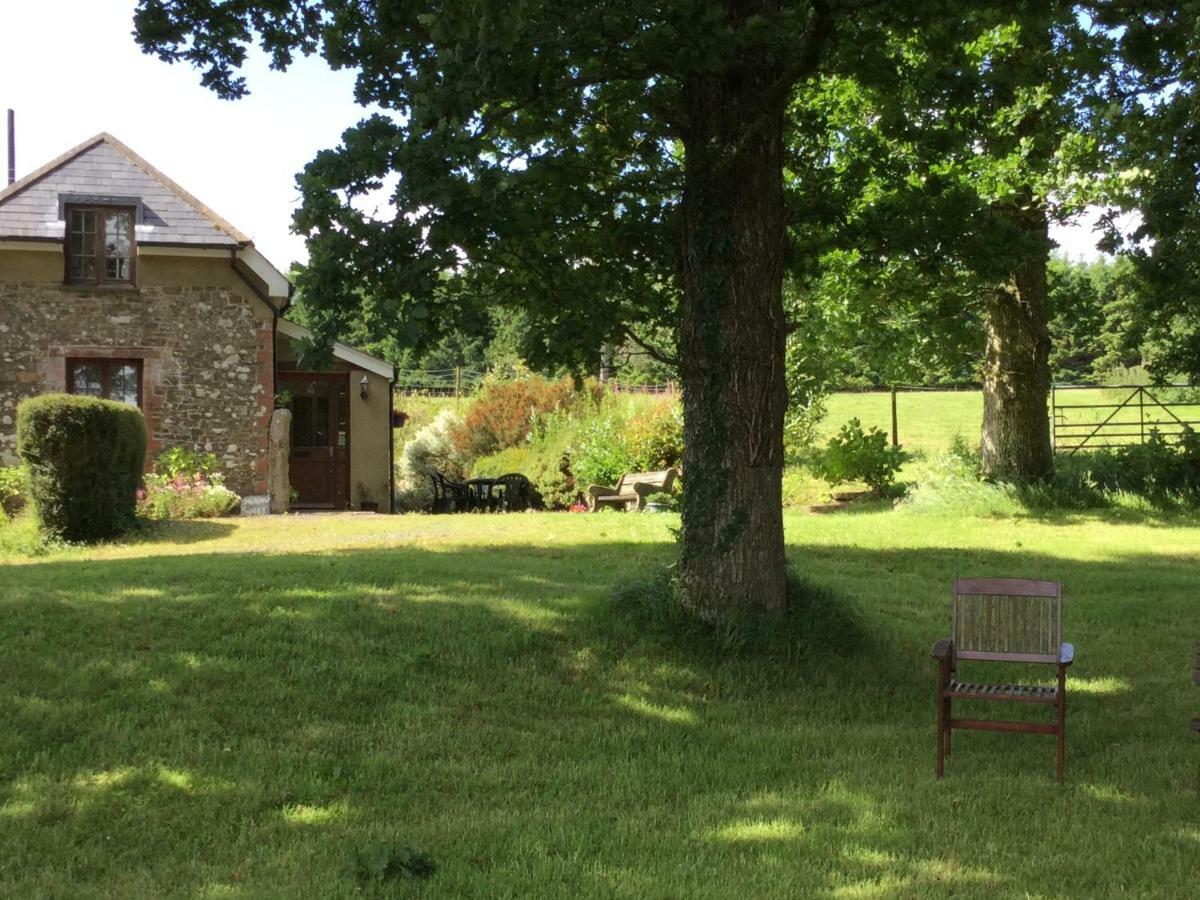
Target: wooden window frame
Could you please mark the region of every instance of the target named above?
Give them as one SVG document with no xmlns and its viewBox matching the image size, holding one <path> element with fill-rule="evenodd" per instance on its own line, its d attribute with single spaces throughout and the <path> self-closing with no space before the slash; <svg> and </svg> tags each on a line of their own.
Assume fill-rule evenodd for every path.
<svg viewBox="0 0 1200 900">
<path fill-rule="evenodd" d="M 65 382 L 67 393 L 74 394 L 75 390 L 73 374 L 74 367 L 79 364 L 100 366 L 101 376 L 101 399 L 111 399 L 111 368 L 117 365 L 133 365 L 137 372 L 137 409 L 143 409 L 144 367 L 144 360 L 136 357 L 101 357 L 75 356 L 66 358 Z"/>
<path fill-rule="evenodd" d="M 64 282 L 68 284 L 113 287 L 136 287 L 137 269 L 137 207 L 118 204 L 88 203 L 69 203 L 64 206 L 65 227 L 64 232 L 64 259 L 65 263 Z M 106 266 L 104 215 L 108 212 L 124 212 L 130 215 L 130 270 L 128 279 L 110 279 L 105 276 Z M 72 214 L 79 211 L 93 211 L 97 214 L 96 249 L 94 255 L 96 278 L 78 278 L 72 276 L 71 227 Z"/>
</svg>

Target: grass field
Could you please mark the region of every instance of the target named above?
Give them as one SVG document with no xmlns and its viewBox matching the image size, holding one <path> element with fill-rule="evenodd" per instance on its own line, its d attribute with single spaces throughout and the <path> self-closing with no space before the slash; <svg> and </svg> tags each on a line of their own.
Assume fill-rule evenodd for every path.
<svg viewBox="0 0 1200 900">
<path fill-rule="evenodd" d="M 982 394 L 975 390 L 951 391 L 922 391 L 899 391 L 897 399 L 898 437 L 905 449 L 927 453 L 945 451 L 959 435 L 972 447 L 978 444 L 983 411 Z M 821 427 L 822 437 L 830 437 L 851 418 L 858 417 L 865 428 L 873 426 L 891 434 L 890 394 L 886 392 L 844 392 L 831 395 L 827 403 L 827 415 Z M 1089 389 L 1058 390 L 1056 398 L 1063 407 L 1058 410 L 1059 423 L 1072 426 L 1097 425 L 1115 411 L 1110 408 L 1077 408 L 1107 404 L 1120 404 L 1131 396 L 1133 388 Z M 1136 400 L 1113 416 L 1113 429 L 1126 435 L 1115 440 L 1120 443 L 1138 442 L 1139 438 L 1128 436 L 1139 429 L 1140 416 Z M 1169 420 L 1172 414 L 1185 421 L 1200 422 L 1200 403 L 1172 406 L 1169 412 L 1147 403 L 1145 421 Z M 1062 428 L 1062 434 L 1072 436 L 1073 440 L 1062 439 L 1064 444 L 1076 443 L 1091 430 L 1083 427 Z M 1167 389 L 1151 391 L 1165 402 L 1182 398 L 1179 392 Z M 1173 423 L 1161 429 L 1165 432 L 1178 432 L 1178 425 Z"/>
<path fill-rule="evenodd" d="M 1193 897 L 1199 844 L 1196 737 L 1186 725 L 1200 710 L 1200 691 L 1192 685 L 1200 528 L 1180 519 L 1120 523 L 1091 517 L 968 519 L 873 509 L 834 517 L 786 516 L 793 566 L 837 595 L 860 624 L 864 643 L 848 657 L 810 647 L 791 663 L 730 660 L 682 643 L 611 603 L 613 582 L 671 558 L 670 516 L 536 514 L 507 516 L 295 517 L 166 524 L 122 545 L 4 559 L 0 582 L 0 896 L 25 898 L 544 897 Z M 1067 785 L 1055 785 L 1053 739 L 1032 735 L 960 734 L 945 782 L 933 780 L 933 671 L 928 646 L 946 631 L 950 579 L 964 573 L 1062 578 L 1068 598 L 1065 634 L 1078 648 L 1069 697 Z M 432 878 L 361 884 L 353 860 L 382 842 L 414 847 L 437 865 Z"/>
</svg>

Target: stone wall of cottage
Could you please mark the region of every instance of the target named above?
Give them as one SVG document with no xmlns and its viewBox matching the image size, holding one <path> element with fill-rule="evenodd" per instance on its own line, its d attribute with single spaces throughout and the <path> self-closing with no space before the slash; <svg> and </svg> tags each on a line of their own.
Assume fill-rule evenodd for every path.
<svg viewBox="0 0 1200 900">
<path fill-rule="evenodd" d="M 35 282 L 6 282 L 0 277 L 0 461 L 16 462 L 16 405 L 28 396 L 66 389 L 66 359 L 73 357 L 142 358 L 143 364 L 142 405 L 148 428 L 148 463 L 159 450 L 178 445 L 215 453 L 220 460 L 229 486 L 240 494 L 265 493 L 269 415 L 272 407 L 272 323 L 268 312 L 249 292 L 229 285 L 203 286 L 148 284 L 135 291 L 92 290 Z"/>
</svg>

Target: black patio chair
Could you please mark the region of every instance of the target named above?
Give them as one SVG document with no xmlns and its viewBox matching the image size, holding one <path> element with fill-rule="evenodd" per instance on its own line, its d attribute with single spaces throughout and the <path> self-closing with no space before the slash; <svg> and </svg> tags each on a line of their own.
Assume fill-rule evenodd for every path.
<svg viewBox="0 0 1200 900">
<path fill-rule="evenodd" d="M 522 474 L 516 473 L 510 473 L 500 477 L 497 481 L 502 487 L 501 506 L 504 511 L 523 511 L 530 507 L 532 500 L 532 485 L 528 478 Z"/>
<path fill-rule="evenodd" d="M 432 511 L 436 513 L 448 513 L 468 511 L 472 508 L 473 502 L 472 494 L 468 486 L 462 483 L 451 481 L 442 474 L 436 471 L 431 474 L 434 496 Z"/>
</svg>

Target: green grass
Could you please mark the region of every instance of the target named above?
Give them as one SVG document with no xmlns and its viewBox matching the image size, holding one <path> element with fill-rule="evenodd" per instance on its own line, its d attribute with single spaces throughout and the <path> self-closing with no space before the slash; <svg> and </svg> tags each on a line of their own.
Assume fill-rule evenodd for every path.
<svg viewBox="0 0 1200 900">
<path fill-rule="evenodd" d="M 976 390 L 958 391 L 922 391 L 900 392 L 897 398 L 897 414 L 899 439 L 905 450 L 929 453 L 947 450 L 958 435 L 972 444 L 978 444 L 982 415 L 982 394 Z M 886 392 L 844 392 L 831 395 L 827 402 L 827 414 L 821 426 L 821 443 L 836 434 L 840 427 L 852 418 L 858 417 L 864 428 L 876 427 L 891 435 L 890 393 Z"/>
<path fill-rule="evenodd" d="M 1200 527 L 1174 518 L 1125 523 L 1091 517 L 966 519 L 873 510 L 828 517 L 786 516 L 793 567 L 849 605 L 866 633 L 857 656 L 814 653 L 787 664 L 722 659 L 633 619 L 611 600 L 615 581 L 671 559 L 673 516 L 537 514 L 501 516 L 297 517 L 164 524 L 121 544 L 5 559 L 0 586 L 0 897 L 322 897 L 1015 897 L 1195 896 L 1197 745 L 1186 724 L 1200 709 L 1190 675 L 1197 632 L 1195 583 Z M 934 781 L 932 642 L 946 631 L 950 579 L 969 574 L 1062 578 L 1068 598 L 1065 635 L 1078 646 L 1070 693 L 1067 785 L 1055 785 L 1053 739 L 1032 735 L 960 734 L 945 782 Z M 361 885 L 353 861 L 381 842 L 414 847 L 438 867 L 432 878 Z"/>
<path fill-rule="evenodd" d="M 905 449 L 925 454 L 946 451 L 957 436 L 962 436 L 970 446 L 978 445 L 983 411 L 982 393 L 976 390 L 948 391 L 922 391 L 899 391 L 897 399 L 898 437 Z M 873 426 L 891 434 L 890 393 L 885 392 L 844 392 L 831 395 L 827 402 L 827 415 L 820 428 L 822 442 L 835 434 L 841 426 L 854 417 L 859 418 L 864 428 Z M 1098 424 L 1115 411 L 1111 409 L 1078 409 L 1079 405 L 1123 403 L 1130 396 L 1132 388 L 1088 389 L 1058 390 L 1056 402 L 1072 407 L 1058 410 L 1059 422 L 1074 425 Z M 1116 430 L 1123 432 L 1138 431 L 1139 412 L 1134 404 L 1116 413 L 1113 423 L 1136 423 Z M 1200 404 L 1173 406 L 1171 411 L 1183 421 L 1200 421 Z M 1169 419 L 1170 413 L 1147 405 L 1146 421 Z M 1183 397 L 1181 392 L 1170 389 L 1151 390 L 1165 402 Z M 1062 432 L 1077 439 L 1086 435 L 1090 429 L 1074 428 Z M 1139 442 L 1136 437 L 1113 438 L 1119 443 Z M 1173 426 L 1168 431 L 1178 430 Z"/>
</svg>

